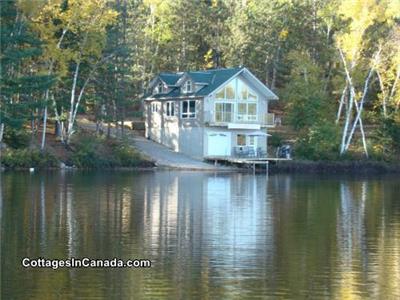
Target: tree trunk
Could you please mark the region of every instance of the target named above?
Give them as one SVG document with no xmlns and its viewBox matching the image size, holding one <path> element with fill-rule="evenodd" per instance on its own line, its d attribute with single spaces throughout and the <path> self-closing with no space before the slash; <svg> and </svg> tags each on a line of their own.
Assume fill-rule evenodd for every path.
<svg viewBox="0 0 400 300">
<path fill-rule="evenodd" d="M 79 75 L 80 62 L 79 60 L 76 64 L 74 75 L 73 83 L 72 86 L 71 91 L 70 110 L 69 114 L 68 125 L 65 140 L 68 145 L 70 138 L 70 137 L 72 133 L 73 125 L 73 121 L 75 102 L 75 97 L 77 82 L 78 75 Z"/>
<path fill-rule="evenodd" d="M 43 151 L 45 147 L 46 136 L 47 124 L 47 117 L 48 109 L 47 105 L 49 96 L 49 91 L 47 88 L 45 95 L 45 104 L 43 120 L 42 136 L 41 145 L 41 151 Z"/>
<path fill-rule="evenodd" d="M 3 144 L 2 140 L 3 142 L 4 127 L 4 123 L 1 123 L 0 126 L 0 168 L 1 166 L 1 161 Z M 1 173 L 1 169 L 0 171 Z"/>
<path fill-rule="evenodd" d="M 368 89 L 369 85 L 369 82 L 372 75 L 374 68 L 373 70 L 372 66 L 365 81 L 364 86 L 362 97 L 358 108 L 357 103 L 355 103 L 357 110 L 357 114 L 352 127 L 346 143 L 345 150 L 346 151 L 347 151 L 350 145 L 357 123 L 360 123 L 360 128 L 362 132 L 362 139 L 365 153 L 368 158 L 368 152 L 364 133 L 362 123 L 361 116 L 363 109 L 363 107 Z"/>
<path fill-rule="evenodd" d="M 45 147 L 46 136 L 47 122 L 47 103 L 44 109 L 43 123 L 42 134 L 41 147 L 41 151 L 43 151 Z"/>
<path fill-rule="evenodd" d="M 346 80 L 346 85 L 344 89 L 343 90 L 340 101 L 339 106 L 335 123 L 338 124 L 340 119 L 344 103 L 347 99 L 348 86 L 348 82 Z"/>
</svg>

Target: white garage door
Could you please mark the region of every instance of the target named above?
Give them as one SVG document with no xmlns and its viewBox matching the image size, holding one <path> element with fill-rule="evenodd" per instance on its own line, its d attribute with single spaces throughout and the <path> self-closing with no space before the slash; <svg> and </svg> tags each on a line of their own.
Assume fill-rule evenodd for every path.
<svg viewBox="0 0 400 300">
<path fill-rule="evenodd" d="M 231 137 L 230 133 L 222 133 L 214 132 L 212 133 L 208 133 L 208 144 L 207 142 L 208 148 L 208 156 L 230 156 L 231 154 Z"/>
</svg>

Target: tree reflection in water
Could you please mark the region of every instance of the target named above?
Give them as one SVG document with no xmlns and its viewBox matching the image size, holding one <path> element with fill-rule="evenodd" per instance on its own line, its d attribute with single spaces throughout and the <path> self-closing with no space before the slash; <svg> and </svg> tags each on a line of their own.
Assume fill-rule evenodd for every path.
<svg viewBox="0 0 400 300">
<path fill-rule="evenodd" d="M 133 172 L 73 173 L 63 172 L 26 174 L 16 173 L 1 173 L 0 196 L 2 299 L 21 298 L 56 298 L 94 297 L 111 299 L 118 298 L 235 298 L 271 297 L 393 298 L 400 298 L 400 222 L 399 181 L 392 178 L 349 178 L 281 175 L 221 174 L 190 172 Z M 149 258 L 153 260 L 152 269 L 93 269 L 25 270 L 20 265 L 21 258 L 27 257 L 55 258 L 82 257 L 109 258 Z"/>
</svg>

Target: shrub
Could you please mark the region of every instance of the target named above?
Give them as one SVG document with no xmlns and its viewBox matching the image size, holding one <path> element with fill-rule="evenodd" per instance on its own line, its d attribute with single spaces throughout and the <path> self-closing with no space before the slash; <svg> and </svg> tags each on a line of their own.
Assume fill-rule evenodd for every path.
<svg viewBox="0 0 400 300">
<path fill-rule="evenodd" d="M 322 124 L 314 125 L 302 135 L 296 143 L 295 148 L 295 153 L 299 158 L 315 160 L 331 160 L 338 159 L 339 148 L 340 142 L 340 138 L 338 127 L 328 123 L 324 123 Z"/>
<path fill-rule="evenodd" d="M 140 165 L 143 163 L 144 159 L 138 151 L 129 146 L 125 142 L 121 142 L 114 139 L 107 139 L 104 137 L 98 137 L 82 134 L 84 135 L 77 136 L 73 142 L 73 147 L 76 149 L 72 155 L 72 163 L 79 168 L 102 168 L 125 167 L 131 167 Z"/>
<path fill-rule="evenodd" d="M 278 147 L 282 145 L 283 141 L 284 140 L 282 136 L 276 133 L 272 133 L 272 134 L 268 139 L 268 144 L 273 147 Z"/>
<path fill-rule="evenodd" d="M 49 153 L 45 152 L 40 152 L 39 150 L 23 149 L 12 149 L 14 150 L 9 149 L 4 152 L 2 159 L 2 163 L 5 167 L 10 168 L 31 168 L 29 167 L 41 168 L 56 167 L 58 163 L 57 159 Z"/>
<path fill-rule="evenodd" d="M 73 142 L 73 146 L 75 150 L 72 155 L 71 160 L 74 165 L 80 168 L 94 168 L 109 167 L 113 166 L 113 162 L 110 160 L 110 156 L 106 152 L 106 148 L 102 142 L 103 139 L 88 135 L 78 135 Z"/>
<path fill-rule="evenodd" d="M 6 129 L 4 133 L 4 143 L 6 144 L 10 147 L 16 149 L 22 148 L 26 148 L 29 144 L 30 140 L 30 135 L 26 132 L 22 130 L 13 129 L 6 125 Z"/>
</svg>

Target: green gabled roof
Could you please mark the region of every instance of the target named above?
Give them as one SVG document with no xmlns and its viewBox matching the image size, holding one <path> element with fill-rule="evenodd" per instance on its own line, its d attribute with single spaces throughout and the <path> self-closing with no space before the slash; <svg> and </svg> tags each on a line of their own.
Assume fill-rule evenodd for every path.
<svg viewBox="0 0 400 300">
<path fill-rule="evenodd" d="M 227 81 L 236 74 L 244 68 L 242 67 L 236 67 L 238 68 L 214 69 L 207 70 L 201 71 L 195 71 L 172 73 L 161 73 L 157 76 L 163 81 L 171 88 L 170 92 L 161 94 L 155 94 L 153 95 L 150 93 L 144 96 L 146 97 L 153 98 L 172 98 L 188 96 L 206 96 L 211 93 Z M 201 89 L 194 93 L 181 93 L 180 87 L 176 86 L 177 82 L 185 75 L 190 77 L 196 84 L 205 84 Z"/>
<path fill-rule="evenodd" d="M 194 94 L 201 96 L 205 96 L 209 94 L 215 90 L 224 83 L 236 74 L 241 70 L 243 69 L 243 67 L 239 67 L 237 68 L 221 69 L 217 69 L 207 70 L 213 75 L 211 81 L 209 84 L 198 91 Z"/>
<path fill-rule="evenodd" d="M 178 74 L 176 73 L 160 73 L 159 75 L 160 79 L 166 83 L 168 85 L 175 85 L 176 83 L 183 74 L 183 73 Z"/>
<path fill-rule="evenodd" d="M 214 76 L 212 72 L 204 71 L 195 71 L 193 72 L 187 72 L 187 74 L 195 83 L 199 83 L 210 84 Z"/>
</svg>

